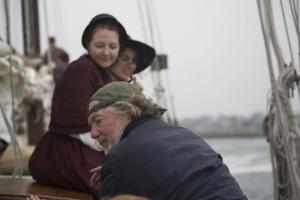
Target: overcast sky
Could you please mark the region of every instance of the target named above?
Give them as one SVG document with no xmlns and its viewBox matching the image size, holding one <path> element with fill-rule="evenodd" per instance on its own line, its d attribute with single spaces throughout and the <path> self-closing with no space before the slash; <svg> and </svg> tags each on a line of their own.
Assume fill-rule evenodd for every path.
<svg viewBox="0 0 300 200">
<path fill-rule="evenodd" d="M 169 69 L 162 73 L 162 81 L 169 80 L 169 87 L 164 83 L 167 90 L 172 92 L 176 111 L 178 119 L 208 115 L 249 115 L 255 112 L 266 112 L 267 106 L 267 98 L 270 86 L 266 55 L 257 6 L 255 0 L 149 0 L 151 8 L 155 8 L 155 12 L 151 14 L 153 20 L 157 18 L 157 24 L 152 29 L 159 33 L 159 42 L 157 38 L 154 45 L 158 53 L 164 53 L 168 54 Z M 100 13 L 109 13 L 115 16 L 126 28 L 128 32 L 133 38 L 152 44 L 144 35 L 149 33 L 149 29 L 145 31 L 139 10 L 141 4 L 145 15 L 145 0 L 50 0 L 40 0 L 40 20 L 42 45 L 41 49 L 45 51 L 47 34 L 57 37 L 57 44 L 69 52 L 72 60 L 77 58 L 85 52 L 81 45 L 81 35 L 85 27 L 92 17 Z M 148 70 L 140 76 L 145 87 L 145 91 L 149 96 L 154 96 L 151 74 Z M 45 15 L 44 8 L 47 10 Z"/>
</svg>

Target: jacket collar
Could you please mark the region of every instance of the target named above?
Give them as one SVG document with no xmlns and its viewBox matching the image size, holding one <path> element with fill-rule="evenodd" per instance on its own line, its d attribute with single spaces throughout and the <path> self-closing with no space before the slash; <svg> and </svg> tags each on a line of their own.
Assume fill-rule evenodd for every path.
<svg viewBox="0 0 300 200">
<path fill-rule="evenodd" d="M 154 118 L 148 117 L 143 117 L 136 119 L 130 122 L 126 127 L 121 137 L 121 142 L 124 138 L 128 137 L 128 136 L 134 129 L 143 124 L 147 122 L 148 121 L 152 120 Z"/>
</svg>

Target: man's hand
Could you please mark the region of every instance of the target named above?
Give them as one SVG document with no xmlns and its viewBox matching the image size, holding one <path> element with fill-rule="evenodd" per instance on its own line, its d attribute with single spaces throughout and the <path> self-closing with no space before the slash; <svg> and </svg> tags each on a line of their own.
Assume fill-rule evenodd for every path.
<svg viewBox="0 0 300 200">
<path fill-rule="evenodd" d="M 90 184 L 91 186 L 97 188 L 95 189 L 100 189 L 100 186 L 101 182 L 100 184 L 101 174 L 100 176 L 102 167 L 101 165 L 97 167 L 90 170 L 91 173 L 93 173 L 91 178 L 90 180 Z"/>
</svg>

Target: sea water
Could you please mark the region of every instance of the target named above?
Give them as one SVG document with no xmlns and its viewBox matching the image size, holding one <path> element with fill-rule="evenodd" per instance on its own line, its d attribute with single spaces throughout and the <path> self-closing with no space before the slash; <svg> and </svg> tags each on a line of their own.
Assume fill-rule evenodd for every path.
<svg viewBox="0 0 300 200">
<path fill-rule="evenodd" d="M 273 185 L 272 168 L 270 154 L 270 149 L 269 145 L 264 137 L 223 137 L 219 138 L 204 138 L 213 148 L 216 152 L 220 153 L 222 157 L 224 162 L 228 167 L 233 176 L 235 177 L 243 191 L 247 195 L 249 199 L 254 200 L 274 200 L 273 189 Z"/>
</svg>

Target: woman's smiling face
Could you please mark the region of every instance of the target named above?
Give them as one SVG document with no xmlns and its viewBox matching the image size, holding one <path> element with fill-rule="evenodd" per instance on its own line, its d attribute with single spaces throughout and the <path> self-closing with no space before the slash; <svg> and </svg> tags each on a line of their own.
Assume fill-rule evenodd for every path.
<svg viewBox="0 0 300 200">
<path fill-rule="evenodd" d="M 128 81 L 132 75 L 135 71 L 137 67 L 138 57 L 138 55 L 136 51 L 130 48 L 125 48 L 122 52 L 118 58 L 116 62 L 111 68 L 110 70 L 113 76 L 119 81 Z"/>
<path fill-rule="evenodd" d="M 111 30 L 103 27 L 100 27 L 96 28 L 88 45 L 88 52 L 91 57 L 95 63 L 97 63 L 100 67 L 105 68 L 107 68 L 111 66 L 117 59 L 119 52 L 120 48 L 119 39 L 119 35 L 117 31 L 115 30 Z"/>
</svg>

